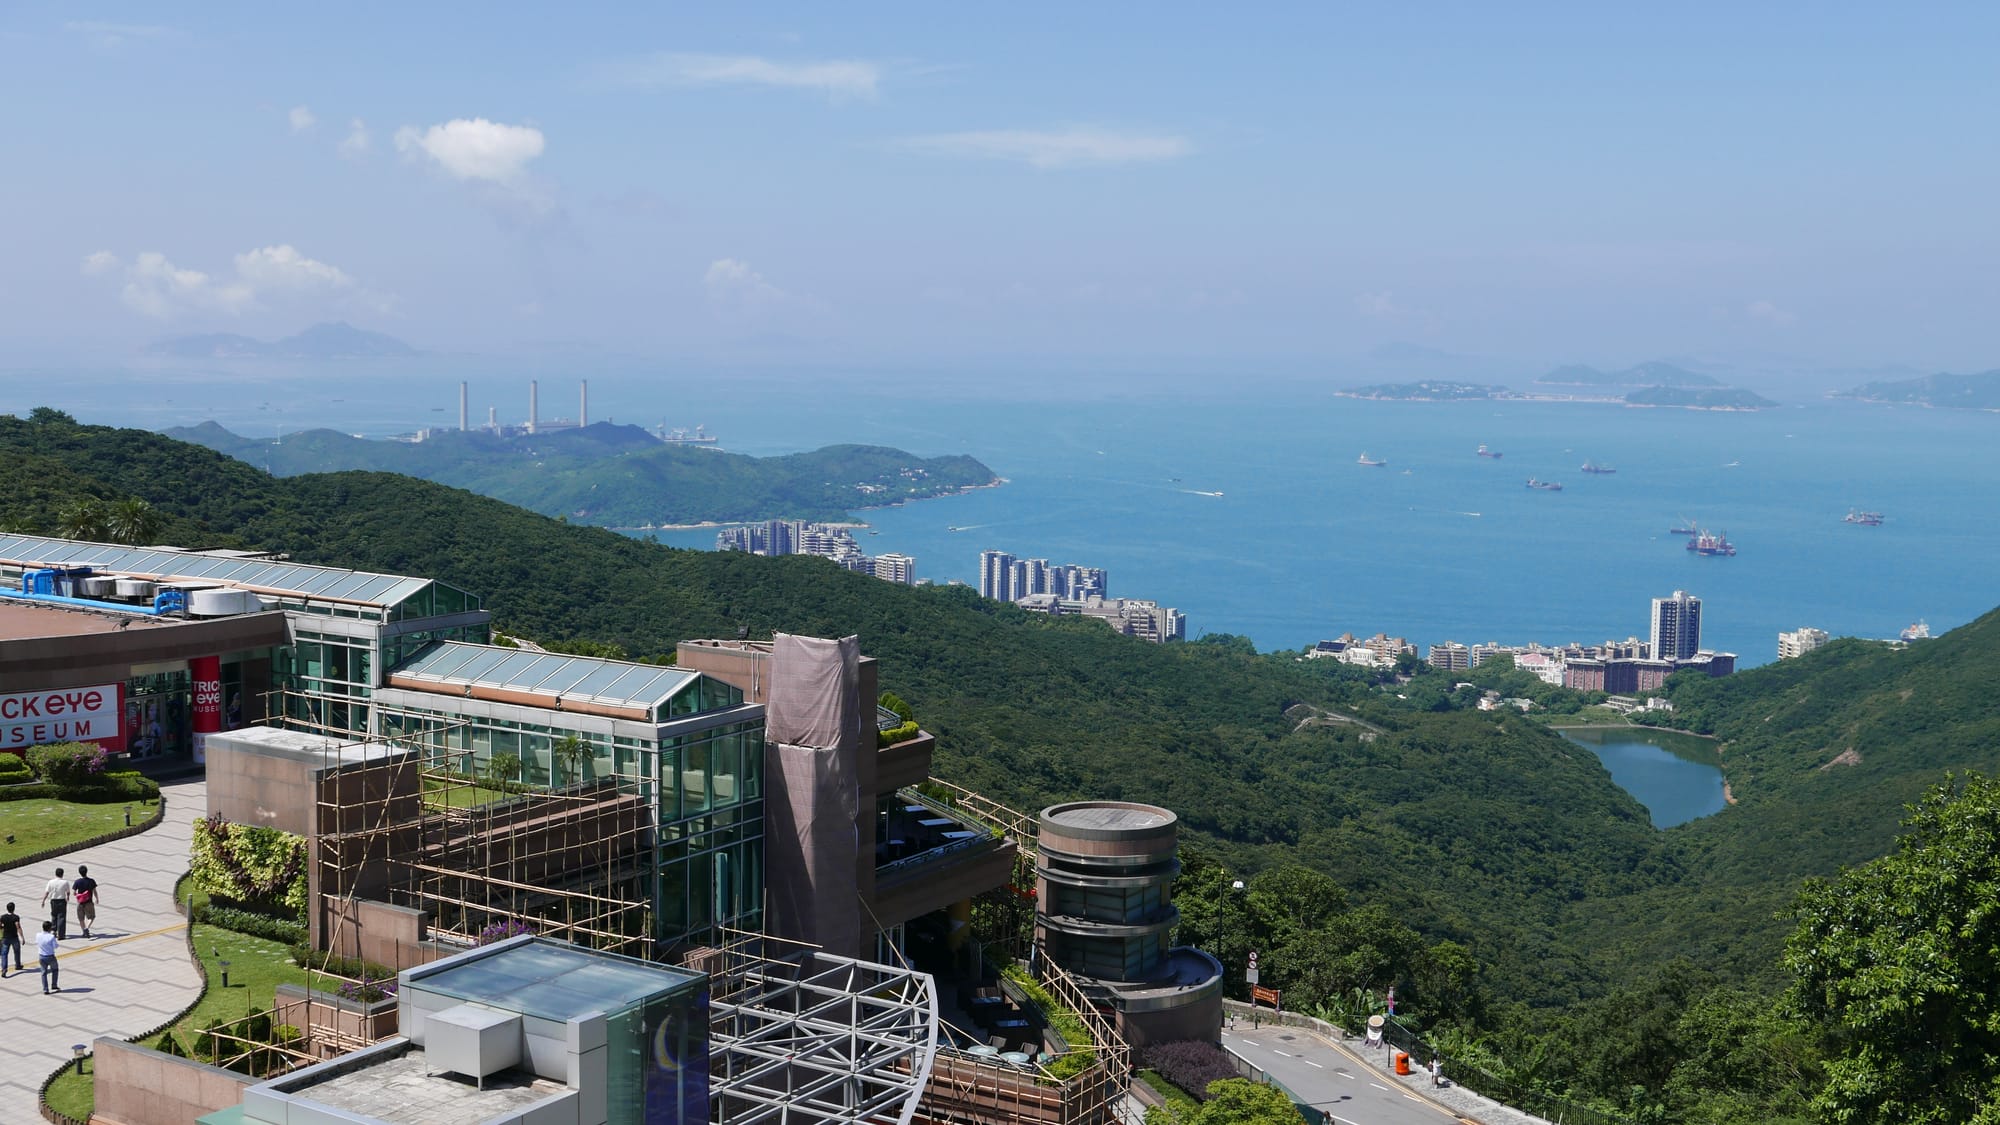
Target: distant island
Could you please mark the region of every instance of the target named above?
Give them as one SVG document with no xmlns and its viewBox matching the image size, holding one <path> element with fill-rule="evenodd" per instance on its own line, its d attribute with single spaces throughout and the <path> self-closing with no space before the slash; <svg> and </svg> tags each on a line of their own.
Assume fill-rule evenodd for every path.
<svg viewBox="0 0 2000 1125">
<path fill-rule="evenodd" d="M 839 444 L 806 453 L 761 459 L 683 443 L 667 443 L 640 427 L 602 423 L 532 434 L 497 434 L 485 431 L 429 430 L 418 440 L 368 440 L 324 428 L 286 434 L 277 439 L 244 437 L 212 422 L 164 431 L 168 437 L 203 445 L 281 477 L 348 470 L 390 472 L 437 481 L 575 522 L 617 528 L 642 528 L 783 518 L 836 522 L 855 510 L 943 496 L 1000 483 L 991 469 L 969 456 L 923 458 L 894 448 Z"/>
<path fill-rule="evenodd" d="M 1749 411 L 1771 408 L 1780 404 L 1749 391 L 1725 386 L 1718 379 L 1662 362 L 1646 362 L 1613 373 L 1582 365 L 1564 365 L 1536 379 L 1529 390 L 1519 391 L 1500 385 L 1434 379 L 1414 382 L 1374 384 L 1335 391 L 1337 397 L 1395 401 L 1490 401 L 1594 403 L 1641 407 L 1728 411 Z"/>
<path fill-rule="evenodd" d="M 1413 383 L 1391 384 L 1379 384 L 1342 390 L 1334 393 L 1342 397 L 1387 400 L 1420 401 L 1445 401 L 1478 400 L 1509 397 L 1513 394 L 1506 386 L 1430 380 Z"/>
<path fill-rule="evenodd" d="M 1622 387 L 1721 387 L 1725 385 L 1713 377 L 1690 371 L 1668 363 L 1655 361 L 1639 364 L 1621 371 L 1609 372 L 1584 365 L 1564 365 L 1536 379 L 1538 385 L 1582 386 L 1607 388 Z"/>
<path fill-rule="evenodd" d="M 1905 380 L 1872 382 L 1832 397 L 1853 399 L 1872 403 L 1983 410 L 2000 410 L 2000 369 L 1964 375 L 1941 373 Z"/>
<path fill-rule="evenodd" d="M 326 359 L 385 358 L 417 356 L 420 352 L 406 343 L 386 334 L 358 329 L 344 322 L 321 323 L 291 336 L 269 342 L 231 333 L 216 333 L 184 336 L 158 341 L 146 349 L 147 354 L 160 357 L 192 359 L 237 359 L 241 358 Z"/>
<path fill-rule="evenodd" d="M 1623 397 L 1627 405 L 1643 407 L 1669 407 L 1702 410 L 1735 411 L 1752 411 L 1777 407 L 1778 403 L 1750 391 L 1738 388 L 1695 388 L 1656 386 L 1634 390 Z"/>
</svg>

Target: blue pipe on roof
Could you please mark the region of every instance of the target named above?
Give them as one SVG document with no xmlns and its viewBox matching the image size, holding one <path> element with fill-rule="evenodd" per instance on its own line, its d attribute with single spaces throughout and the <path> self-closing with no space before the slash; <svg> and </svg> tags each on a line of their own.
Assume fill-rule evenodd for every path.
<svg viewBox="0 0 2000 1125">
<path fill-rule="evenodd" d="M 184 611 L 186 607 L 185 591 L 177 589 L 159 591 L 150 606 L 139 606 L 131 604 L 40 592 L 26 588 L 28 575 L 23 576 L 23 591 L 0 590 L 0 596 L 10 599 L 107 610 L 151 616 L 160 616 L 171 612 Z"/>
</svg>

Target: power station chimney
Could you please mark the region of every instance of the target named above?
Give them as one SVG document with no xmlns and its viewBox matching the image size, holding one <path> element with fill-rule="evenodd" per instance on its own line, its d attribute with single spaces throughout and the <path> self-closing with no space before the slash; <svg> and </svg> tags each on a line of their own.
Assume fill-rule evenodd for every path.
<svg viewBox="0 0 2000 1125">
<path fill-rule="evenodd" d="M 580 380 L 579 428 L 588 426 L 588 380 Z"/>
<path fill-rule="evenodd" d="M 468 385 L 466 381 L 461 381 L 459 399 L 459 428 L 462 433 L 468 430 Z"/>
<path fill-rule="evenodd" d="M 531 380 L 527 432 L 533 434 L 537 432 L 538 426 L 538 380 Z"/>
<path fill-rule="evenodd" d="M 492 406 L 489 406 L 487 429 L 497 434 L 498 430 L 496 408 Z"/>
</svg>

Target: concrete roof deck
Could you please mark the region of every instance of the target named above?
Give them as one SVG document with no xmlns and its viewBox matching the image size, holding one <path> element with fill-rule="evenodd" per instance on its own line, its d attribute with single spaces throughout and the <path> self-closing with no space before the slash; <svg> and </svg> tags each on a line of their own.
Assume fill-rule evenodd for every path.
<svg viewBox="0 0 2000 1125">
<path fill-rule="evenodd" d="M 282 1090 L 289 1097 L 397 1125 L 473 1125 L 518 1112 L 569 1087 L 513 1068 L 485 1078 L 483 1089 L 471 1079 L 453 1074 L 433 1073 L 424 1050 L 413 1046 L 399 1055 L 300 1087 Z"/>
</svg>

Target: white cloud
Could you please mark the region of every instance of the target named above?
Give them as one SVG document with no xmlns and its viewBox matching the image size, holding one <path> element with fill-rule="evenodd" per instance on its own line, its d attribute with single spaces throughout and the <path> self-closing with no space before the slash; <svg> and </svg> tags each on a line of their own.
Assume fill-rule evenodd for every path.
<svg viewBox="0 0 2000 1125">
<path fill-rule="evenodd" d="M 312 128 L 317 120 L 310 108 L 304 105 L 294 106 L 289 112 L 288 118 L 293 133 L 303 132 Z"/>
<path fill-rule="evenodd" d="M 927 135 L 904 139 L 902 145 L 912 150 L 946 156 L 1019 161 L 1043 169 L 1170 160 L 1190 155 L 1194 147 L 1183 137 L 1167 134 L 1128 133 L 1091 127 L 1073 127 L 1056 130 L 990 130 Z"/>
<path fill-rule="evenodd" d="M 160 26 L 116 23 L 100 21 L 69 21 L 64 24 L 64 31 L 85 37 L 92 45 L 102 49 L 114 49 L 134 40 L 161 41 L 177 38 L 179 33 L 171 28 Z"/>
<path fill-rule="evenodd" d="M 790 296 L 785 291 L 772 284 L 745 262 L 730 258 L 723 258 L 712 262 L 704 275 L 703 284 L 712 298 L 744 305 L 768 305 L 785 301 Z"/>
<path fill-rule="evenodd" d="M 1794 314 L 1767 300 L 1756 300 L 1746 306 L 1745 313 L 1753 319 L 1776 326 L 1788 326 L 1796 320 Z"/>
<path fill-rule="evenodd" d="M 338 144 L 338 154 L 345 158 L 356 159 L 367 154 L 372 146 L 372 135 L 362 119 L 356 118 L 351 121 L 348 135 Z"/>
<path fill-rule="evenodd" d="M 1354 300 L 1356 309 L 1364 316 L 1376 319 L 1387 319 L 1398 315 L 1403 311 L 1394 301 L 1393 294 L 1387 291 L 1358 294 Z"/>
<path fill-rule="evenodd" d="M 413 126 L 405 126 L 394 136 L 397 149 L 407 155 L 427 157 L 456 179 L 509 184 L 521 179 L 527 164 L 543 154 L 546 139 L 539 129 L 475 119 L 456 119 L 421 130 Z"/>
<path fill-rule="evenodd" d="M 177 266 L 159 252 L 141 252 L 129 264 L 108 250 L 91 253 L 82 260 L 82 271 L 89 276 L 119 276 L 123 281 L 119 297 L 130 308 L 148 317 L 165 320 L 190 312 L 217 312 L 235 316 L 262 306 L 268 300 L 325 302 L 330 299 L 379 311 L 387 307 L 387 300 L 360 287 L 351 276 L 334 266 L 307 257 L 288 244 L 258 248 L 233 257 L 234 277 L 218 278 L 201 271 Z"/>
<path fill-rule="evenodd" d="M 860 60 L 828 60 L 785 63 L 761 57 L 683 53 L 661 53 L 643 61 L 616 69 L 615 75 L 626 84 L 641 86 L 755 85 L 814 90 L 833 98 L 871 98 L 876 95 L 881 76 L 880 66 Z"/>
</svg>

